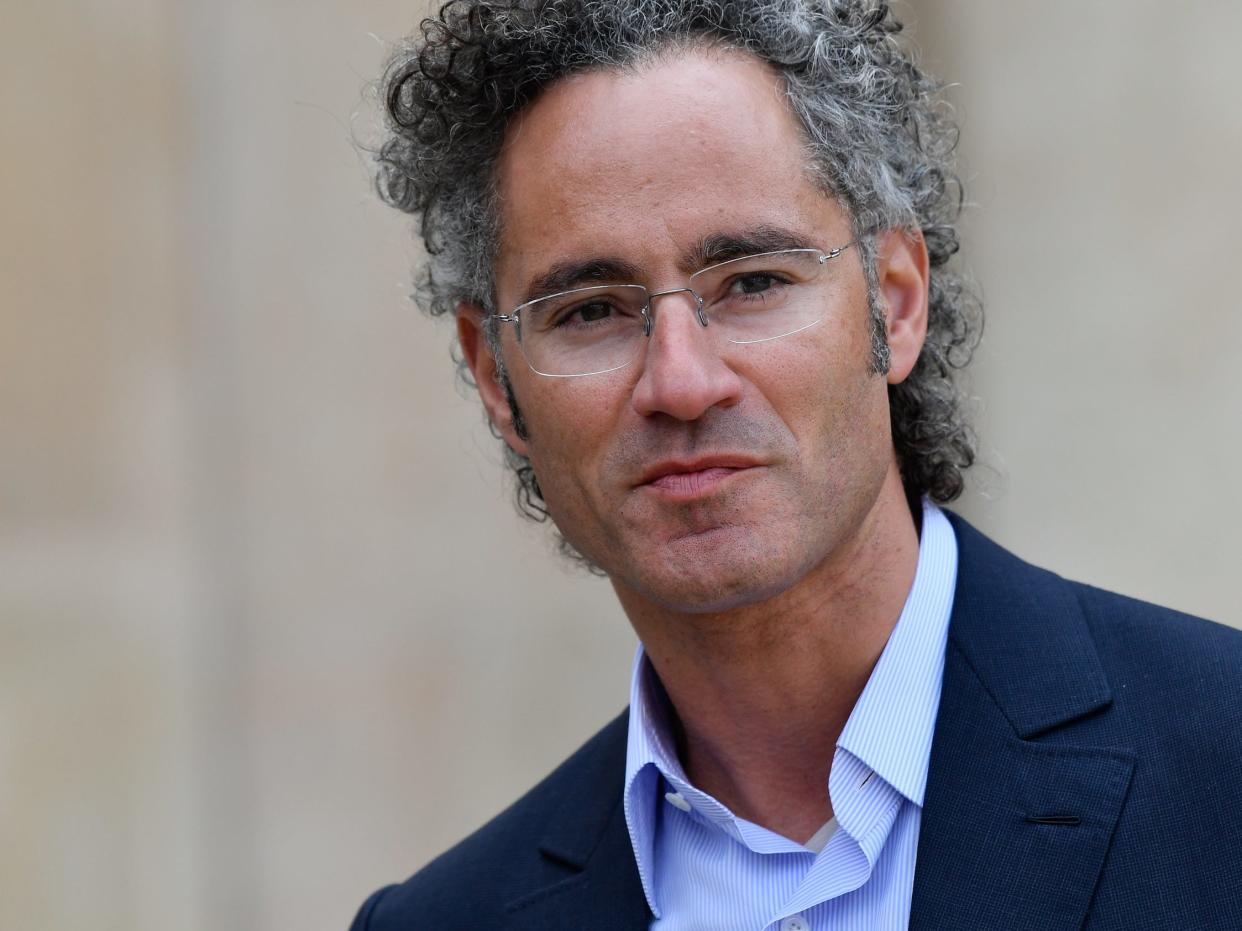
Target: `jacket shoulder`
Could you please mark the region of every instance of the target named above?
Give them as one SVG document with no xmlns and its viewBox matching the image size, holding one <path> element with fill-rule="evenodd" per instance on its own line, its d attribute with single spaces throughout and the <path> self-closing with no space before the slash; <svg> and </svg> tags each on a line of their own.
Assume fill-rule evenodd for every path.
<svg viewBox="0 0 1242 931">
<path fill-rule="evenodd" d="M 1235 660 L 1242 655 L 1242 630 L 1217 622 L 1098 588 L 1087 583 L 1069 581 L 1096 635 L 1118 632 L 1137 637 L 1143 645 L 1157 641 L 1193 650 L 1197 648 L 1222 649 Z"/>
<path fill-rule="evenodd" d="M 1031 565 L 991 541 L 959 516 L 949 513 L 959 547 L 959 570 L 949 642 L 962 652 L 1023 737 L 1030 738 L 1054 727 L 1062 740 L 1086 738 L 1133 746 L 1151 761 L 1166 761 L 1177 753 L 1189 760 L 1200 747 L 1223 760 L 1242 759 L 1242 631 L 1064 578 Z"/>
<path fill-rule="evenodd" d="M 588 833 L 594 821 L 602 825 L 621 798 L 628 717 L 624 712 L 588 740 L 538 784 L 497 816 L 403 882 L 377 890 L 359 909 L 350 931 L 389 931 L 427 927 L 444 929 L 498 927 L 513 892 L 555 880 L 557 867 L 539 849 L 551 819 L 567 805 L 576 806 L 575 817 Z"/>
<path fill-rule="evenodd" d="M 1221 727 L 1230 735 L 1242 733 L 1242 631 L 1222 624 L 1085 585 L 1071 582 L 1117 700 L 1144 717 L 1176 721 L 1178 731 L 1187 736 L 1198 731 L 1210 730 L 1213 741 L 1219 742 Z"/>
</svg>

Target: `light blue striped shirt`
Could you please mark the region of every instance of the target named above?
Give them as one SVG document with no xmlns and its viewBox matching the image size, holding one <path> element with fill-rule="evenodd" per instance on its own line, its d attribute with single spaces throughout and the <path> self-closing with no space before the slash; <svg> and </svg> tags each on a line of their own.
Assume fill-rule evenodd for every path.
<svg viewBox="0 0 1242 931">
<path fill-rule="evenodd" d="M 901 615 L 838 740 L 827 787 L 835 818 L 810 843 L 818 852 L 732 814 L 725 806 L 689 783 L 675 751 L 666 700 L 640 645 L 635 661 L 631 692 L 624 809 L 643 887 L 654 917 L 652 931 L 884 931 L 907 928 L 923 797 L 935 719 L 939 701 L 949 618 L 957 574 L 957 546 L 952 527 L 939 509 L 925 501 L 916 576 Z"/>
</svg>

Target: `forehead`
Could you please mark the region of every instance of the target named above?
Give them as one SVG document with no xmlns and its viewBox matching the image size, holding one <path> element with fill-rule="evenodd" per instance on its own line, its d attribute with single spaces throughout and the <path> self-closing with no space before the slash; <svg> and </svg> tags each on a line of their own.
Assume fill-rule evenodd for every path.
<svg viewBox="0 0 1242 931">
<path fill-rule="evenodd" d="M 563 79 L 549 88 L 511 125 L 497 170 L 502 230 L 496 280 L 502 290 L 550 262 L 573 260 L 588 255 L 611 255 L 647 267 L 665 257 L 686 252 L 698 239 L 768 226 L 808 234 L 848 231 L 843 211 L 813 184 L 803 131 L 785 101 L 782 82 L 764 63 L 746 54 L 713 49 L 666 55 L 633 70 L 594 72 Z"/>
</svg>

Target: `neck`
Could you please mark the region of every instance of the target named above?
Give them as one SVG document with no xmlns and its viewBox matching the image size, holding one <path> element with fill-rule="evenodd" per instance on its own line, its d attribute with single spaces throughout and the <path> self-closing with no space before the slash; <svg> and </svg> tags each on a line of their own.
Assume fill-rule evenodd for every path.
<svg viewBox="0 0 1242 931">
<path fill-rule="evenodd" d="M 681 613 L 653 604 L 621 590 L 617 591 L 676 713 L 678 752 L 689 779 L 739 816 L 803 843 L 832 816 L 827 782 L 838 737 L 898 619 L 913 582 L 918 558 L 918 534 L 894 465 L 875 504 L 854 533 L 823 562 L 786 591 L 767 601 L 711 615 Z"/>
</svg>

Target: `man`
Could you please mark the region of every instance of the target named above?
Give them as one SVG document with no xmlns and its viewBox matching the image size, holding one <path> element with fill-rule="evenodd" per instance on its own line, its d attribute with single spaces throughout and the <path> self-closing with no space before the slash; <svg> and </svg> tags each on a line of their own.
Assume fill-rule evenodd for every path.
<svg viewBox="0 0 1242 931">
<path fill-rule="evenodd" d="M 894 38 L 898 27 L 884 4 L 862 0 L 523 0 L 450 3 L 388 74 L 383 89 L 393 133 L 381 152 L 381 192 L 420 218 L 431 259 L 425 292 L 432 313 L 454 313 L 464 360 L 516 470 L 524 507 L 555 522 L 567 550 L 607 575 L 640 639 L 629 709 L 518 803 L 402 885 L 381 890 L 362 906 L 354 928 L 782 929 L 1242 927 L 1242 831 L 1237 824 L 1242 637 L 1226 629 L 1075 584 L 1022 563 L 937 506 L 958 496 L 974 448 L 951 378 L 977 340 L 978 306 L 950 267 L 959 192 L 951 165 L 952 129 L 937 111 L 933 87 Z"/>
</svg>

